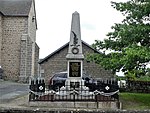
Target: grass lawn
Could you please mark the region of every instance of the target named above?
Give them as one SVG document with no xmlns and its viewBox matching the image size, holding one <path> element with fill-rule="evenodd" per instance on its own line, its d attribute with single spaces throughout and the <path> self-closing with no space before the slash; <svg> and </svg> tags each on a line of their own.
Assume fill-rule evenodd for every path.
<svg viewBox="0 0 150 113">
<path fill-rule="evenodd" d="M 150 94 L 136 93 L 121 93 L 119 94 L 120 96 L 120 100 L 122 103 L 122 109 L 133 110 L 134 109 L 139 110 L 150 109 Z"/>
</svg>

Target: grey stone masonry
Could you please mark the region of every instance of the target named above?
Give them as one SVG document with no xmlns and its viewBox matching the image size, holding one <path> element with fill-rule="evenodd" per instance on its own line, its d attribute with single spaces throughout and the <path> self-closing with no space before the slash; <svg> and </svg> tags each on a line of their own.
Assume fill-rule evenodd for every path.
<svg viewBox="0 0 150 113">
<path fill-rule="evenodd" d="M 33 43 L 30 37 L 28 37 L 27 44 L 27 63 L 26 61 L 27 65 L 27 68 L 26 66 L 27 70 L 27 74 L 28 78 L 31 76 L 32 70 L 32 62 L 33 58 L 32 60 L 32 55 L 34 51 L 33 52 L 32 45 Z M 34 67 L 33 66 L 33 68 L 34 68 Z"/>
<path fill-rule="evenodd" d="M 27 60 L 27 40 L 28 36 L 29 35 L 26 34 L 22 35 L 21 42 L 21 51 L 20 60 L 21 58 L 20 65 L 20 74 L 21 80 L 22 78 L 27 76 L 26 73 L 26 69 L 27 71 L 26 66 L 27 68 L 27 62 L 26 64 Z"/>
<path fill-rule="evenodd" d="M 35 56 L 34 60 L 35 58 L 34 62 L 34 66 L 35 66 L 34 70 L 34 74 L 36 77 L 39 73 L 38 67 L 39 55 L 39 47 L 35 42 Z"/>
<path fill-rule="evenodd" d="M 34 64 L 38 64 L 34 62 L 38 60 L 35 59 L 36 55 L 35 57 L 36 53 L 35 54 L 36 49 L 35 51 L 36 47 L 35 48 L 36 44 L 36 30 L 37 28 L 36 17 L 35 13 L 34 0 L 32 1 L 34 2 L 32 2 L 29 14 L 28 19 L 28 34 L 30 38 L 33 43 L 32 44 L 32 65 L 31 63 L 32 67 L 31 72 L 31 76 L 35 76 L 37 72 L 34 71 L 38 69 L 34 69 L 38 67 Z"/>
<path fill-rule="evenodd" d="M 59 53 L 57 53 L 49 59 L 45 61 L 45 62 L 40 65 L 41 69 L 39 69 L 44 71 L 41 76 L 45 78 L 46 81 L 48 81 L 52 75 L 58 72 L 65 71 L 67 71 L 67 62 L 66 57 L 68 50 L 68 48 L 66 48 L 62 49 Z"/>
<path fill-rule="evenodd" d="M 4 79 L 8 80 L 17 81 L 21 81 L 28 82 L 28 78 L 33 75 L 37 74 L 37 69 L 34 69 L 38 67 L 37 65 L 38 59 L 34 57 L 38 57 L 39 52 L 39 48 L 36 48 L 36 33 L 37 27 L 35 9 L 35 5 L 34 0 L 0 0 L 0 11 L 0 66 L 1 64 L 3 71 L 4 69 Z"/>
<path fill-rule="evenodd" d="M 19 78 L 21 82 L 28 82 L 29 76 L 30 74 L 31 76 L 32 62 L 32 42 L 30 38 L 27 34 L 23 34 L 25 35 L 22 35 L 21 42 L 21 50 L 20 61 L 21 59 L 20 64 L 20 74 Z"/>
<path fill-rule="evenodd" d="M 1 53 L 2 61 L 2 68 L 4 69 L 4 73 L 5 79 L 7 79 L 15 81 L 19 80 L 20 71 L 19 66 L 20 68 L 20 58 L 21 42 L 21 38 L 22 34 L 27 34 L 27 28 L 28 30 L 27 21 L 27 17 L 4 17 L 3 15 L 2 30 L 2 50 L 1 48 L 2 54 Z"/>
<path fill-rule="evenodd" d="M 31 5 L 31 6 L 28 18 L 28 34 L 32 41 L 32 42 L 36 42 L 36 30 L 37 28 L 36 17 L 35 13 L 34 0 Z"/>
<path fill-rule="evenodd" d="M 2 16 L 0 12 L 0 67 L 2 65 L 1 62 L 1 55 L 2 43 Z"/>
</svg>

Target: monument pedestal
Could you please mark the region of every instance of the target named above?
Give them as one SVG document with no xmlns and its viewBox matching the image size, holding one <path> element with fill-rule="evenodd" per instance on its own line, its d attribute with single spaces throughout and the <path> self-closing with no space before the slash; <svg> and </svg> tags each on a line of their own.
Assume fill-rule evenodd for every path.
<svg viewBox="0 0 150 113">
<path fill-rule="evenodd" d="M 72 90 L 82 89 L 82 88 L 84 85 L 84 80 L 82 79 L 82 75 L 83 71 L 82 70 L 83 66 L 83 62 L 84 61 L 80 60 L 69 59 L 68 62 L 68 68 L 67 66 L 68 70 L 68 75 L 65 85 L 67 89 L 67 90 L 71 90 L 74 89 Z"/>
<path fill-rule="evenodd" d="M 68 61 L 68 67 L 67 65 L 68 72 L 68 76 L 66 81 L 65 86 L 67 90 L 81 90 L 85 87 L 84 84 L 84 80 L 82 78 L 83 68 L 83 64 L 84 56 L 82 52 L 82 44 L 81 40 L 80 23 L 80 17 L 78 12 L 74 12 L 72 15 L 72 21 L 71 26 L 70 39 L 68 53 L 66 56 L 66 58 Z"/>
</svg>

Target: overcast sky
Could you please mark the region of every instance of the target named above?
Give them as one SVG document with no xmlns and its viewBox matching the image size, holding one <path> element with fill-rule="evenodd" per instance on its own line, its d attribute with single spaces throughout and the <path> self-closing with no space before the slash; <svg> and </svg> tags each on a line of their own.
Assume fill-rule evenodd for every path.
<svg viewBox="0 0 150 113">
<path fill-rule="evenodd" d="M 36 39 L 36 41 L 40 48 L 40 58 L 44 58 L 45 57 L 59 48 L 68 42 L 69 42 L 71 25 L 72 14 L 76 11 L 80 14 L 81 35 L 81 39 L 91 45 L 94 41 L 95 40 L 102 40 L 106 37 L 107 39 L 106 34 L 111 31 L 111 26 L 115 23 L 120 23 L 123 19 L 123 18 L 122 14 L 114 9 L 113 8 L 110 3 L 112 0 L 39 0 L 35 0 L 36 10 L 37 23 L 38 27 Z M 114 1 L 119 2 L 123 2 L 128 0 L 113 0 Z"/>
</svg>

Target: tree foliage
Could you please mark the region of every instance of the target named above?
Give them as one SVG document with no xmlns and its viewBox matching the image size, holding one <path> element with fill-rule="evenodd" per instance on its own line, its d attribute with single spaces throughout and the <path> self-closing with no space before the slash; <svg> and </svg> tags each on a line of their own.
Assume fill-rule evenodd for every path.
<svg viewBox="0 0 150 113">
<path fill-rule="evenodd" d="M 125 74 L 130 75 L 137 77 L 145 75 L 147 71 L 145 66 L 149 63 L 150 59 L 150 16 L 150 0 L 129 0 L 131 1 L 115 3 L 117 2 L 112 2 L 112 7 L 119 11 L 123 14 L 125 18 L 121 23 L 117 23 L 113 26 L 111 27 L 113 31 L 114 32 L 110 32 L 107 34 L 108 38 L 103 41 L 96 40 L 94 44 L 93 43 L 93 47 L 99 51 L 104 51 L 100 54 L 96 54 L 90 55 L 89 54 L 88 59 L 94 61 L 102 66 L 106 69 L 110 69 L 114 72 L 122 70 Z M 106 51 L 111 51 L 107 54 Z"/>
</svg>

